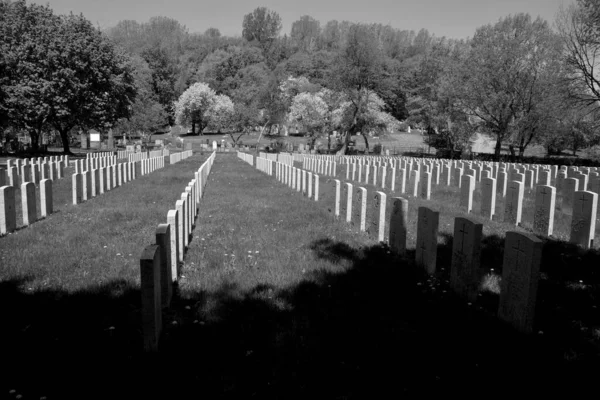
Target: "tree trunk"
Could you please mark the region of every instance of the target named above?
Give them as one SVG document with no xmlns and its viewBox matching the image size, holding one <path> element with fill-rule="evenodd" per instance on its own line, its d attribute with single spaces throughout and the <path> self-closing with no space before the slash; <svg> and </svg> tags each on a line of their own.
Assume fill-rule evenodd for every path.
<svg viewBox="0 0 600 400">
<path fill-rule="evenodd" d="M 261 129 L 261 131 L 259 137 L 257 141 L 256 148 L 256 154 L 260 153 L 259 152 L 259 144 L 264 132 L 266 128 L 269 123 L 268 121 Z"/>
<path fill-rule="evenodd" d="M 68 130 L 64 129 L 60 129 L 59 132 L 63 146 L 63 151 L 65 155 L 69 155 L 71 154 L 68 136 Z"/>
<path fill-rule="evenodd" d="M 497 138 L 497 143 L 496 141 L 494 156 L 496 161 L 499 161 L 501 152 L 501 142 L 500 138 Z"/>
<path fill-rule="evenodd" d="M 361 132 L 359 133 L 363 136 L 365 143 L 365 153 L 368 154 L 369 152 L 369 144 L 368 140 L 367 135 L 366 133 Z"/>
<path fill-rule="evenodd" d="M 31 141 L 31 151 L 35 153 L 39 151 L 39 131 L 34 130 L 30 130 L 29 133 Z"/>
<path fill-rule="evenodd" d="M 195 121 L 192 121 L 192 135 L 195 135 Z"/>
</svg>

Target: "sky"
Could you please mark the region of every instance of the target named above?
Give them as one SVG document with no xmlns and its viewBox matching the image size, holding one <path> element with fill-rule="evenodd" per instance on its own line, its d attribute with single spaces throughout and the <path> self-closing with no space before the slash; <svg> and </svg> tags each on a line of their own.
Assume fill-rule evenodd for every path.
<svg viewBox="0 0 600 400">
<path fill-rule="evenodd" d="M 218 28 L 223 35 L 233 36 L 241 35 L 243 17 L 258 7 L 265 7 L 281 15 L 283 27 L 281 34 L 290 32 L 292 23 L 304 15 L 308 15 L 321 22 L 322 27 L 329 20 L 388 24 L 395 28 L 416 31 L 424 28 L 437 37 L 462 38 L 472 37 L 477 27 L 496 22 L 503 17 L 521 12 L 528 13 L 534 18 L 539 16 L 552 23 L 556 13 L 561 5 L 567 6 L 574 0 L 363 0 L 300 0 L 286 1 L 264 0 L 259 2 L 244 0 L 41 0 L 27 0 L 27 3 L 49 4 L 56 14 L 81 13 L 93 23 L 103 29 L 113 26 L 121 20 L 134 20 L 144 23 L 154 16 L 166 16 L 176 20 L 187 27 L 190 33 L 203 32 L 210 27 Z"/>
</svg>

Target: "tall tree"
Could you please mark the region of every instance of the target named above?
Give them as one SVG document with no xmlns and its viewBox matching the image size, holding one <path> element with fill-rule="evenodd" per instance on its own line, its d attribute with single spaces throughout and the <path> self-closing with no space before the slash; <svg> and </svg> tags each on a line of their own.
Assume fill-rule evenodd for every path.
<svg viewBox="0 0 600 400">
<path fill-rule="evenodd" d="M 304 14 L 299 20 L 292 22 L 291 32 L 290 36 L 297 48 L 302 51 L 314 51 L 317 46 L 317 40 L 320 34 L 320 23 L 312 17 Z"/>
<path fill-rule="evenodd" d="M 531 126 L 523 122 L 535 122 L 534 115 L 543 111 L 539 108 L 545 103 L 539 102 L 547 93 L 556 65 L 553 61 L 560 59 L 556 42 L 548 23 L 539 17 L 533 21 L 528 14 L 518 14 L 501 19 L 498 23 L 478 28 L 470 44 L 470 50 L 450 73 L 453 80 L 453 87 L 460 107 L 473 117 L 478 118 L 481 122 L 480 127 L 493 135 L 496 140 L 495 155 L 499 156 L 503 144 L 519 135 L 526 137 L 521 145 L 525 146 L 533 140 L 532 134 L 539 132 L 537 123 Z"/>
<path fill-rule="evenodd" d="M 52 127 L 60 133 L 65 152 L 70 153 L 68 134 L 76 125 L 82 128 L 109 126 L 122 117 L 127 116 L 136 93 L 131 72 L 125 57 L 116 51 L 106 37 L 81 15 L 55 16 L 47 6 L 27 5 L 23 0 L 10 4 L 0 15 L 0 51 L 3 55 L 0 71 L 6 96 L 3 105 L 13 125 L 30 133 L 33 149 L 37 151 L 41 131 Z"/>
<path fill-rule="evenodd" d="M 600 2 L 589 0 L 578 0 L 566 8 L 561 8 L 556 19 L 556 24 L 566 50 L 566 62 L 569 69 L 569 89 L 570 97 L 584 107 L 591 106 L 595 108 L 600 97 Z"/>
<path fill-rule="evenodd" d="M 248 42 L 256 41 L 264 48 L 268 48 L 278 35 L 282 27 L 281 17 L 276 12 L 263 7 L 258 7 L 252 12 L 244 16 L 242 35 Z"/>
<path fill-rule="evenodd" d="M 349 27 L 345 45 L 337 57 L 335 64 L 337 68 L 332 74 L 333 87 L 339 91 L 345 94 L 350 104 L 349 111 L 351 115 L 350 122 L 344 134 L 344 144 L 339 152 L 344 155 L 352 135 L 359 134 L 363 136 L 367 150 L 369 149 L 368 138 L 368 132 L 365 128 L 370 125 L 367 122 L 371 102 L 377 97 L 376 93 L 382 89 L 382 85 L 385 80 L 385 76 L 383 68 L 383 54 L 376 36 L 372 29 L 368 25 L 360 24 L 354 24 Z"/>
</svg>

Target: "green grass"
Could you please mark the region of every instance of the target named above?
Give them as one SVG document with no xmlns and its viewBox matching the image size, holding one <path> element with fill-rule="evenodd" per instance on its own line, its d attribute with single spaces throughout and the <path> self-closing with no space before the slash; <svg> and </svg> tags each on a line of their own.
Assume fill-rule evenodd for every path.
<svg viewBox="0 0 600 400">
<path fill-rule="evenodd" d="M 0 305 L 6 328 L 0 333 L 5 365 L 12 367 L 0 386 L 5 395 L 11 388 L 28 398 L 198 398 L 254 398 L 269 399 L 417 397 L 471 393 L 502 395 L 518 393 L 526 395 L 567 394 L 574 396 L 596 391 L 598 343 L 588 340 L 599 320 L 589 321 L 598 291 L 594 252 L 578 252 L 561 244 L 557 250 L 583 260 L 572 269 L 547 270 L 541 284 L 538 328 L 545 334 L 523 337 L 495 319 L 496 294 L 486 290 L 473 306 L 454 296 L 447 284 L 450 238 L 442 232 L 438 255 L 440 273 L 430 278 L 413 265 L 414 251 L 410 248 L 406 258 L 395 257 L 369 233 L 359 234 L 354 227 L 331 216 L 331 194 L 323 177 L 319 202 L 313 202 L 230 154 L 218 154 L 200 205 L 200 211 L 171 309 L 164 313 L 165 328 L 159 355 L 142 356 L 140 326 L 137 258 L 189 179 L 179 182 L 174 174 L 158 179 L 161 170 L 140 179 L 132 196 L 142 207 L 119 207 L 88 203 L 89 209 L 71 229 L 84 237 L 98 230 L 111 238 L 111 226 L 127 226 L 127 236 L 115 231 L 111 248 L 76 250 L 86 245 L 84 239 L 65 252 L 57 220 L 45 235 L 29 239 L 55 242 L 55 249 L 48 248 L 47 257 L 82 264 L 69 267 L 57 263 L 50 268 L 26 266 L 21 273 L 12 272 L 0 282 Z M 502 225 L 494 222 L 484 241 L 484 265 L 501 261 Z M 12 258 L 26 242 L 10 243 L 0 239 L 3 256 Z M 422 203 L 445 207 L 440 224 L 453 218 L 445 214 L 459 212 L 448 196 L 445 203 Z M 134 259 L 124 262 L 113 254 L 126 248 Z M 88 263 L 88 278 L 74 278 Z M 411 224 L 418 201 L 410 200 Z M 141 241 L 124 243 L 128 236 L 140 235 Z M 192 161 L 186 160 L 170 168 L 182 168 Z M 15 236 L 37 230 L 33 227 L 18 232 Z M 40 286 L 44 277 L 49 279 L 50 286 Z"/>
</svg>

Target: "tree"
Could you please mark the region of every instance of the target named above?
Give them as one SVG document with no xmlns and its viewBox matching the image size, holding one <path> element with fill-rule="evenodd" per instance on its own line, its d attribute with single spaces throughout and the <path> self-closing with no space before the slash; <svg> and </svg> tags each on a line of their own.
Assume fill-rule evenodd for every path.
<svg viewBox="0 0 600 400">
<path fill-rule="evenodd" d="M 528 14 L 519 14 L 502 19 L 494 25 L 488 25 L 478 28 L 470 44 L 470 48 L 453 67 L 448 73 L 457 101 L 456 105 L 471 116 L 481 120 L 480 128 L 492 134 L 496 138 L 495 156 L 498 157 L 503 143 L 519 135 L 526 138 L 521 144 L 523 150 L 540 130 L 538 122 L 544 119 L 534 119 L 534 113 L 542 114 L 540 101 L 548 93 L 547 89 L 552 87 L 549 83 L 557 66 L 552 60 L 560 60 L 555 39 L 546 21 L 539 18 L 533 21 Z"/>
<path fill-rule="evenodd" d="M 256 41 L 264 48 L 268 48 L 278 35 L 282 27 L 281 18 L 279 14 L 264 7 L 258 7 L 251 13 L 244 15 L 242 35 L 248 42 Z"/>
<path fill-rule="evenodd" d="M 314 145 L 314 142 L 318 136 L 324 131 L 328 123 L 328 106 L 319 94 L 304 92 L 296 95 L 293 99 L 291 104 L 289 118 L 305 127 L 309 133 L 311 144 Z"/>
<path fill-rule="evenodd" d="M 216 99 L 216 94 L 214 90 L 209 87 L 206 83 L 199 82 L 189 87 L 179 98 L 174 104 L 175 116 L 175 120 L 177 124 L 192 124 L 192 134 L 196 134 L 196 126 L 198 126 L 198 133 L 202 135 L 202 132 L 210 122 L 211 113 L 211 109 Z"/>
<path fill-rule="evenodd" d="M 216 95 L 212 104 L 206 113 L 209 121 L 209 126 L 215 128 L 219 133 L 223 130 L 231 128 L 234 112 L 234 104 L 228 96 L 220 94 L 222 95 Z"/>
<path fill-rule="evenodd" d="M 176 97 L 175 90 L 176 76 L 175 67 L 173 63 L 169 58 L 167 51 L 159 47 L 153 47 L 143 51 L 141 55 L 148 64 L 152 72 L 152 87 L 158 101 L 163 107 L 164 111 L 168 116 L 170 126 L 173 122 L 173 115 L 174 111 L 172 107 Z"/>
<path fill-rule="evenodd" d="M 292 24 L 290 36 L 293 41 L 299 50 L 310 52 L 316 48 L 317 44 L 316 42 L 320 34 L 320 23 L 312 17 L 304 14 L 299 20 L 293 22 Z"/>
<path fill-rule="evenodd" d="M 349 27 L 345 45 L 336 60 L 337 69 L 332 73 L 333 88 L 346 94 L 349 104 L 347 111 L 351 114 L 344 119 L 350 123 L 346 125 L 347 129 L 344 133 L 344 144 L 339 153 L 344 155 L 352 134 L 360 133 L 363 137 L 368 152 L 369 147 L 367 136 L 368 132 L 363 129 L 370 125 L 366 118 L 370 115 L 370 104 L 375 98 L 382 99 L 373 95 L 380 89 L 385 77 L 383 72 L 383 55 L 376 36 L 369 26 L 362 24 L 356 24 Z"/>
<path fill-rule="evenodd" d="M 0 68 L 4 97 L 2 106 L 13 126 L 25 130 L 30 134 L 33 151 L 38 150 L 40 133 L 52 127 L 60 133 L 65 153 L 70 153 L 68 134 L 76 125 L 81 128 L 109 126 L 122 117 L 128 116 L 129 108 L 136 94 L 131 71 L 124 56 L 115 50 L 106 37 L 81 15 L 56 16 L 48 6 L 28 5 L 22 0 L 3 7 L 0 16 L 0 51 L 3 55 Z"/>
<path fill-rule="evenodd" d="M 137 88 L 137 95 L 135 101 L 131 107 L 131 115 L 127 118 L 121 118 L 115 128 L 127 133 L 134 132 L 150 134 L 166 124 L 167 120 L 167 115 L 163 107 L 158 101 L 157 97 L 153 89 L 152 71 L 146 61 L 139 56 L 133 55 L 130 62 L 133 73 L 135 87 Z"/>
<path fill-rule="evenodd" d="M 566 8 L 561 8 L 557 15 L 556 24 L 566 51 L 566 63 L 569 69 L 568 79 L 571 98 L 584 107 L 589 106 L 595 106 L 600 99 L 600 75 L 598 71 L 600 67 L 600 2 L 592 0 L 578 0 Z"/>
</svg>

